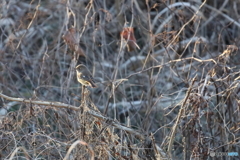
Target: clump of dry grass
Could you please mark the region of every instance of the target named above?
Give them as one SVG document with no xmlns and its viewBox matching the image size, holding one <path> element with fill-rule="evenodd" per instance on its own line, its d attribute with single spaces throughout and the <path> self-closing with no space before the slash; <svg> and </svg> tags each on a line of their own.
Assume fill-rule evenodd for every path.
<svg viewBox="0 0 240 160">
<path fill-rule="evenodd" d="M 218 0 L 206 2 L 191 1 L 177 2 L 153 1 L 56 1 L 52 0 L 30 1 L 17 1 L 4 1 L 1 6 L 0 25 L 0 81 L 1 93 L 0 155 L 1 159 L 9 159 L 20 158 L 25 159 L 100 159 L 161 159 L 165 158 L 180 159 L 206 159 L 210 157 L 209 152 L 240 152 L 239 143 L 239 56 L 239 30 L 240 24 L 237 20 L 240 3 L 236 1 Z M 80 63 L 86 64 L 93 73 L 99 87 L 95 89 L 86 89 L 84 93 L 77 82 L 74 67 Z M 126 30 L 134 31 L 135 38 L 132 34 L 122 36 L 119 34 Z M 130 51 L 129 44 L 133 45 Z"/>
</svg>

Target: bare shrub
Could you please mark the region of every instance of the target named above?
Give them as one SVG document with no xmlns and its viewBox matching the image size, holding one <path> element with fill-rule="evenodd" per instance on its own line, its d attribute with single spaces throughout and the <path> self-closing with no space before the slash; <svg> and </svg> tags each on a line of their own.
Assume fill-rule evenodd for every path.
<svg viewBox="0 0 240 160">
<path fill-rule="evenodd" d="M 239 14 L 240 2 L 224 0 L 203 1 L 122 1 L 74 0 L 70 1 L 42 0 L 37 1 L 15 0 L 8 1 L 4 0 L 0 6 L 1 13 L 0 18 L 0 85 L 1 89 L 0 128 L 0 159 L 135 159 L 208 159 L 213 156 L 220 158 L 221 153 L 235 152 L 240 154 L 239 139 L 240 116 L 239 109 L 239 59 L 240 31 Z M 76 78 L 75 67 L 81 63 L 86 65 L 93 75 L 99 88 L 81 88 Z M 221 154 L 223 158 L 239 159 L 240 155 L 231 157 Z"/>
</svg>

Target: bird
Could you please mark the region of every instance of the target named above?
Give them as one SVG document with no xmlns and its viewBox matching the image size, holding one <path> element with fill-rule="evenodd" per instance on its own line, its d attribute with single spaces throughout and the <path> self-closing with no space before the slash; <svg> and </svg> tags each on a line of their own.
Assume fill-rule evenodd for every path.
<svg viewBox="0 0 240 160">
<path fill-rule="evenodd" d="M 91 73 L 85 65 L 81 64 L 76 67 L 77 78 L 78 82 L 82 84 L 84 86 L 89 86 L 93 88 L 95 88 L 98 86 L 95 83 Z"/>
</svg>

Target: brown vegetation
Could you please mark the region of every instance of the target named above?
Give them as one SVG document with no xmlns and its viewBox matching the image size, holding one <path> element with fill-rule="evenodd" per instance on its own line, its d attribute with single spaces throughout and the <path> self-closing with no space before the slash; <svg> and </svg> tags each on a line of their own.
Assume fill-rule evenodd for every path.
<svg viewBox="0 0 240 160">
<path fill-rule="evenodd" d="M 8 1 L 2 0 L 0 7 L 0 86 L 1 90 L 0 113 L 0 159 L 137 159 L 204 159 L 221 157 L 212 157 L 209 153 L 232 152 L 240 152 L 240 77 L 239 73 L 240 65 L 239 56 L 240 36 L 240 1 L 219 0 L 205 1 L 197 1 L 133 0 L 120 1 L 108 0 L 41 0 L 37 1 L 17 0 Z M 82 89 L 76 78 L 75 67 L 78 63 L 86 65 L 92 73 L 99 88 L 88 88 Z M 225 159 L 239 159 L 240 155 L 232 157 L 221 155 Z"/>
</svg>

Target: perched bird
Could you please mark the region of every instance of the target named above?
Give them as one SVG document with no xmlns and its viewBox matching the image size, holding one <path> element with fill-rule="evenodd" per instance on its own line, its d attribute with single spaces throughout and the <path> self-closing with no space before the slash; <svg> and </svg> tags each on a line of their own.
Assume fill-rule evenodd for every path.
<svg viewBox="0 0 240 160">
<path fill-rule="evenodd" d="M 97 87 L 97 86 L 94 81 L 91 73 L 87 68 L 85 65 L 81 64 L 76 67 L 77 78 L 78 82 L 85 86 L 89 86 L 93 88 Z"/>
</svg>

